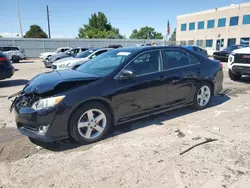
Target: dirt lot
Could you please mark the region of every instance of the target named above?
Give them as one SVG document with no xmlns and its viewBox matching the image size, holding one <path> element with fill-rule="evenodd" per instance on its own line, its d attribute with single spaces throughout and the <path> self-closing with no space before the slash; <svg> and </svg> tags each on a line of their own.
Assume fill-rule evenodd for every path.
<svg viewBox="0 0 250 188">
<path fill-rule="evenodd" d="M 10 103 L 5 97 L 20 90 L 29 80 L 38 73 L 46 70 L 41 62 L 33 59 L 19 64 L 15 64 L 17 71 L 11 80 L 0 81 L 0 186 L 4 188 L 17 187 L 93 187 L 101 188 L 122 187 L 135 187 L 204 188 L 250 188 L 250 182 L 250 105 L 249 95 L 250 91 L 250 78 L 245 78 L 240 82 L 232 82 L 227 75 L 227 68 L 225 67 L 224 89 L 228 89 L 228 95 L 214 97 L 209 107 L 201 111 L 195 111 L 190 108 L 184 108 L 148 118 L 116 128 L 106 140 L 87 146 L 81 146 L 71 141 L 67 140 L 61 142 L 39 146 L 32 143 L 25 137 L 19 134 L 15 128 L 15 124 L 12 116 L 8 110 Z M 179 153 L 192 146 L 203 141 L 208 138 L 219 140 L 196 147 L 183 155 Z"/>
</svg>

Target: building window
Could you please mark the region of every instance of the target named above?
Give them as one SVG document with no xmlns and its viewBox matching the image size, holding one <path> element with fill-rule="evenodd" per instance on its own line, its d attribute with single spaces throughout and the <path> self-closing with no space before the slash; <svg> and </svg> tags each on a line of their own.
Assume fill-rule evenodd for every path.
<svg viewBox="0 0 250 188">
<path fill-rule="evenodd" d="M 186 31 L 187 25 L 188 24 L 181 24 L 181 31 Z"/>
<path fill-rule="evenodd" d="M 250 24 L 250 14 L 248 15 L 244 15 L 243 18 L 243 24 L 245 25 L 246 24 Z"/>
<path fill-rule="evenodd" d="M 194 45 L 194 40 L 188 40 L 188 45 Z"/>
<path fill-rule="evenodd" d="M 180 41 L 180 45 L 186 46 L 186 41 Z"/>
<path fill-rule="evenodd" d="M 193 23 L 189 23 L 189 30 L 195 30 L 195 22 L 191 22 Z"/>
<path fill-rule="evenodd" d="M 207 28 L 214 28 L 214 22 L 216 21 L 212 20 L 208 20 L 207 24 Z"/>
<path fill-rule="evenodd" d="M 218 19 L 218 27 L 225 27 L 226 25 L 226 18 L 222 18 Z"/>
<path fill-rule="evenodd" d="M 236 38 L 232 38 L 228 39 L 227 47 L 228 46 L 235 45 L 236 43 Z"/>
<path fill-rule="evenodd" d="M 204 29 L 204 21 L 200 21 L 199 23 L 198 21 L 198 29 L 201 30 L 199 29 Z"/>
<path fill-rule="evenodd" d="M 206 47 L 212 47 L 213 45 L 213 40 L 212 39 L 208 39 L 207 41 L 206 39 Z"/>
<path fill-rule="evenodd" d="M 240 40 L 240 44 L 243 45 L 250 45 L 250 37 L 246 38 L 241 38 Z"/>
<path fill-rule="evenodd" d="M 238 25 L 238 21 L 239 17 L 237 16 L 233 17 L 231 17 L 230 20 L 230 24 L 228 25 L 233 26 L 234 26 Z"/>
<path fill-rule="evenodd" d="M 197 40 L 196 43 L 197 46 L 202 47 L 203 47 L 204 43 L 203 45 L 203 40 Z"/>
<path fill-rule="evenodd" d="M 220 43 L 221 47 L 224 47 L 224 39 L 221 39 Z"/>
</svg>

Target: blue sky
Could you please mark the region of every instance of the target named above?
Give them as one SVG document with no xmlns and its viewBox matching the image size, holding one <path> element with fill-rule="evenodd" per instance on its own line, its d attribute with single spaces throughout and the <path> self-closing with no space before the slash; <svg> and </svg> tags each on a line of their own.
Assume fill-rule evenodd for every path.
<svg viewBox="0 0 250 188">
<path fill-rule="evenodd" d="M 182 14 L 194 12 L 225 6 L 247 2 L 247 0 L 170 0 L 128 0 L 124 1 L 114 0 L 45 0 L 19 0 L 19 4 L 23 29 L 24 34 L 29 29 L 30 24 L 37 24 L 41 26 L 47 34 L 46 5 L 49 5 L 51 20 L 51 34 L 52 38 L 70 38 L 77 37 L 79 28 L 84 24 L 88 23 L 88 19 L 92 13 L 100 11 L 104 12 L 113 26 L 120 29 L 120 33 L 128 37 L 133 29 L 137 29 L 144 26 L 150 26 L 155 28 L 159 32 L 166 34 L 166 24 L 168 19 L 170 22 L 171 30 L 172 32 L 176 25 L 176 16 Z M 11 37 L 13 32 L 14 35 L 20 32 L 19 27 L 16 4 L 16 0 L 1 0 L 0 23 L 0 35 L 7 37 Z"/>
</svg>

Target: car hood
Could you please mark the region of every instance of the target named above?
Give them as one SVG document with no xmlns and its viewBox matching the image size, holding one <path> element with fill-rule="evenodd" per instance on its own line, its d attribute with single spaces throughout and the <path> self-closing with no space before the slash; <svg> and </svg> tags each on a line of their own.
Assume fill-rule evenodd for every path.
<svg viewBox="0 0 250 188">
<path fill-rule="evenodd" d="M 38 75 L 31 80 L 23 89 L 25 93 L 30 94 L 42 94 L 51 91 L 58 85 L 62 83 L 68 82 L 87 81 L 94 81 L 100 78 L 100 77 L 95 75 L 84 73 L 78 71 L 72 70 L 64 70 L 62 71 L 56 71 L 44 73 Z"/>
<path fill-rule="evenodd" d="M 242 54 L 250 54 L 250 47 L 248 47 L 239 49 L 233 51 L 233 53 Z"/>
<path fill-rule="evenodd" d="M 73 59 L 73 57 L 69 57 L 61 59 L 60 59 L 54 62 L 53 65 L 58 65 L 63 64 L 66 60 L 68 62 L 70 62 L 68 61 Z"/>
<path fill-rule="evenodd" d="M 65 57 L 70 57 L 70 56 L 64 53 L 60 53 L 62 54 L 56 54 L 51 56 L 49 59 L 53 61 L 57 61 L 55 60 L 58 59 Z"/>
<path fill-rule="evenodd" d="M 57 53 L 53 52 L 47 52 L 39 54 L 42 56 L 55 55 Z"/>
<path fill-rule="evenodd" d="M 72 63 L 72 64 L 80 62 L 84 62 L 90 60 L 87 58 L 77 58 L 71 57 L 69 58 L 65 58 L 57 61 L 53 63 L 53 65 L 57 65 L 58 67 L 58 65 Z"/>
</svg>

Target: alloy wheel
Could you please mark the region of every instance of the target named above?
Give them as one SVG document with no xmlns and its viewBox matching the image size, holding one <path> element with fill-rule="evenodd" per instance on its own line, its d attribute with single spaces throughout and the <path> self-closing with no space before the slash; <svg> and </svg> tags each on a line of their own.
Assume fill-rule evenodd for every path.
<svg viewBox="0 0 250 188">
<path fill-rule="evenodd" d="M 207 105 L 209 101 L 211 96 L 211 92 L 209 87 L 205 85 L 206 86 L 202 86 L 199 90 L 197 96 L 197 101 L 199 105 L 203 107 Z"/>
<path fill-rule="evenodd" d="M 80 117 L 80 118 L 78 122 L 78 131 L 81 136 L 86 139 L 92 139 L 96 138 L 102 134 L 104 130 L 107 125 L 107 119 L 105 115 L 101 110 L 95 109 L 91 109 L 87 111 Z"/>
</svg>

